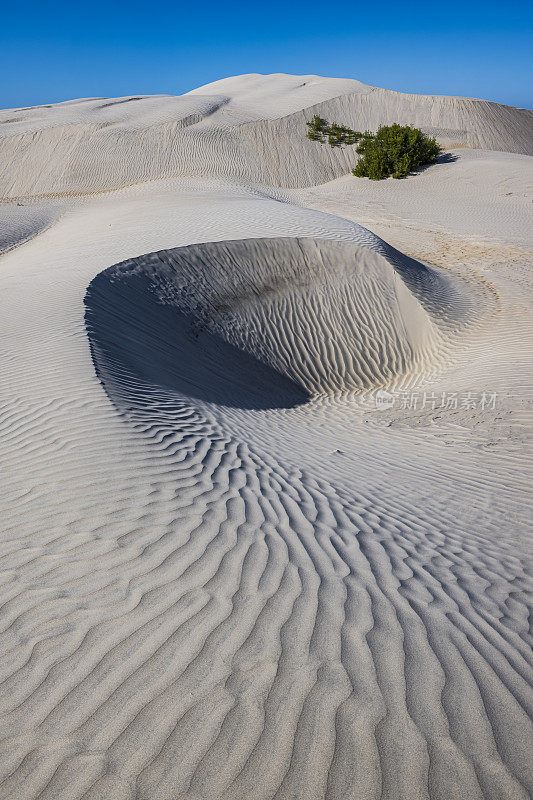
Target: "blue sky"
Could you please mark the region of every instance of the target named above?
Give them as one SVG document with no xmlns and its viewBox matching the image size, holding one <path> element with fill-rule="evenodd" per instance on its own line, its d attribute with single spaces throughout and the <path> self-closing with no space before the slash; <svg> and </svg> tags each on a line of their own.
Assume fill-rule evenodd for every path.
<svg viewBox="0 0 533 800">
<path fill-rule="evenodd" d="M 50 103 L 79 97 L 142 94 L 179 94 L 200 85 L 234 74 L 282 72 L 356 78 L 372 85 L 404 91 L 472 96 L 525 107 L 533 105 L 533 7 L 531 2 L 418 2 L 379 0 L 339 3 L 292 0 L 225 2 L 170 2 L 164 1 L 94 2 L 5 2 L 0 33 L 0 108 Z"/>
</svg>

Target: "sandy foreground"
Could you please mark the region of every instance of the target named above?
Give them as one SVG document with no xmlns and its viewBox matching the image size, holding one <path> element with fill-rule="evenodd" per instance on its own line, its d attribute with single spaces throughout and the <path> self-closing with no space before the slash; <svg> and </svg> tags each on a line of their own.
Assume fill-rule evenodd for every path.
<svg viewBox="0 0 533 800">
<path fill-rule="evenodd" d="M 531 572 L 528 567 L 531 466 L 531 262 L 533 250 L 533 113 L 470 99 L 404 95 L 345 80 L 283 75 L 248 75 L 216 82 L 186 95 L 87 100 L 0 112 L 1 439 L 0 796 L 3 800 L 457 800 L 526 800 L 533 791 Z M 315 114 L 362 129 L 396 121 L 420 126 L 448 147 L 448 157 L 404 181 L 354 179 L 355 148 L 333 150 L 305 139 L 305 122 Z"/>
</svg>

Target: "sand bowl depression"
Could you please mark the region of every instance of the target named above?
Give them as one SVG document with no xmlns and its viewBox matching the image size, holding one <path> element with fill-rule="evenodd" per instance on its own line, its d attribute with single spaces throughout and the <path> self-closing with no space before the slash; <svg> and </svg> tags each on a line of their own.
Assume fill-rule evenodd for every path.
<svg viewBox="0 0 533 800">
<path fill-rule="evenodd" d="M 459 328 L 467 322 L 469 303 L 465 287 L 457 287 L 444 274 L 400 254 L 375 237 L 374 248 L 325 239 L 299 238 L 254 239 L 200 244 L 142 256 L 112 267 L 94 278 L 86 294 L 86 322 L 97 372 L 103 381 L 129 371 L 138 380 L 217 404 L 263 408 L 295 404 L 313 395 L 374 387 L 427 367 L 444 350 L 450 327 Z"/>
</svg>

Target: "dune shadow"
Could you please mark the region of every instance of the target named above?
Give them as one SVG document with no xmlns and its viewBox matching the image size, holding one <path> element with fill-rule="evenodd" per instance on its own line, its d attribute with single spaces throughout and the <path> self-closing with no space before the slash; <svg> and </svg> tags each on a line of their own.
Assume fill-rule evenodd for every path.
<svg viewBox="0 0 533 800">
<path fill-rule="evenodd" d="M 458 162 L 459 158 L 457 154 L 449 152 L 441 152 L 437 157 L 434 162 L 420 166 L 413 174 L 416 174 L 416 172 L 423 172 L 431 168 L 437 164 L 446 164 Z"/>
<path fill-rule="evenodd" d="M 153 284 L 145 274 L 117 273 L 113 267 L 97 275 L 87 289 L 85 300 L 85 322 L 95 371 L 111 399 L 122 404 L 129 394 L 139 400 L 139 387 L 144 387 L 147 404 L 155 394 L 168 393 L 209 403 L 252 410 L 293 407 L 308 401 L 308 394 L 287 377 L 204 328 L 198 322 L 198 318 L 160 300 L 153 292 Z"/>
<path fill-rule="evenodd" d="M 459 156 L 457 154 L 449 152 L 443 152 L 436 158 L 436 163 L 440 164 L 453 163 L 459 160 Z"/>
</svg>

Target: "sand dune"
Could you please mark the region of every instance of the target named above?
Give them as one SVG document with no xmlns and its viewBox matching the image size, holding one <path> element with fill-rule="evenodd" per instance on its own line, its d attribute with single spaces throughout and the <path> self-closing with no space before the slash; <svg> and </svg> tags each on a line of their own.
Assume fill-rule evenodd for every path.
<svg viewBox="0 0 533 800">
<path fill-rule="evenodd" d="M 6 113 L 2 185 L 5 196 L 27 198 L 1 204 L 2 279 L 0 428 L 2 439 L 2 615 L 0 659 L 0 799 L 5 800 L 460 800 L 464 798 L 525 799 L 533 792 L 531 581 L 528 495 L 531 477 L 525 425 L 530 421 L 531 157 L 522 111 L 459 98 L 412 98 L 350 81 L 284 75 L 229 78 L 180 97 L 93 99 Z M 304 121 L 317 111 L 327 117 L 411 113 L 410 122 L 430 122 L 462 145 L 495 144 L 511 153 L 457 148 L 455 157 L 404 181 L 371 182 L 346 175 L 350 153 L 329 153 L 303 138 Z M 380 410 L 375 403 L 379 388 L 396 397 L 393 406 Z M 442 395 L 458 398 L 456 407 L 441 407 Z M 496 403 L 481 407 L 481 396 L 493 393 Z M 416 408 L 402 401 L 417 394 Z"/>
<path fill-rule="evenodd" d="M 0 198 L 59 195 L 76 195 L 120 188 L 142 181 L 181 176 L 217 177 L 291 188 L 315 185 L 346 174 L 356 159 L 354 146 L 342 149 L 323 148 L 305 138 L 305 122 L 316 113 L 362 130 L 395 121 L 417 125 L 438 138 L 447 147 L 461 146 L 531 154 L 533 112 L 477 100 L 431 96 L 406 95 L 363 85 L 356 81 L 325 79 L 314 76 L 250 76 L 223 80 L 180 97 L 167 96 L 89 99 L 30 109 L 16 109 L 0 114 Z"/>
</svg>

